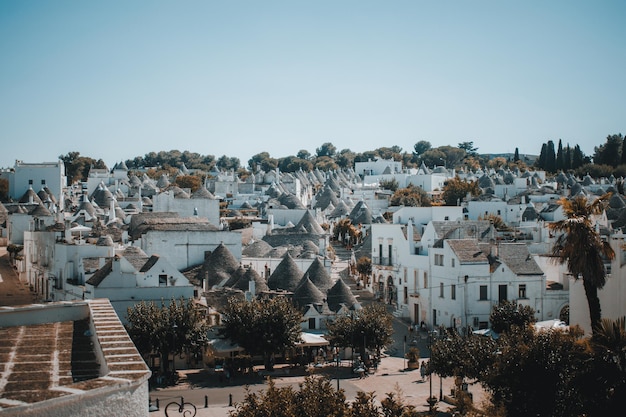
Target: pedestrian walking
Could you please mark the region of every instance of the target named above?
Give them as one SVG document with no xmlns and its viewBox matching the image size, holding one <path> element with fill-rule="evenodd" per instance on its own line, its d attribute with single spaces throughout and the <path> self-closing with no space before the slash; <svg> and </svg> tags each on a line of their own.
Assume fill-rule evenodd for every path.
<svg viewBox="0 0 626 417">
<path fill-rule="evenodd" d="M 425 362 L 422 362 L 420 368 L 420 372 L 422 381 L 424 381 L 424 378 L 426 373 L 426 369 Z"/>
</svg>

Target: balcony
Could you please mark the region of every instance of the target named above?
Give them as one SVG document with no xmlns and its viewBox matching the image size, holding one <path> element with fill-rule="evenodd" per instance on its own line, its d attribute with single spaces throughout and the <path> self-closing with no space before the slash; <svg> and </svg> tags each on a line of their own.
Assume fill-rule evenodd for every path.
<svg viewBox="0 0 626 417">
<path fill-rule="evenodd" d="M 372 263 L 373 265 L 386 266 L 393 266 L 392 261 L 392 259 L 387 257 L 373 257 L 372 259 Z"/>
</svg>

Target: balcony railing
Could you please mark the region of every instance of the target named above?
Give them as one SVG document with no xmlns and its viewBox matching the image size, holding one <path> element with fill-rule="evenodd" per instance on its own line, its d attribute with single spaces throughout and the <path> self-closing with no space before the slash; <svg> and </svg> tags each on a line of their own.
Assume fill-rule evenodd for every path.
<svg viewBox="0 0 626 417">
<path fill-rule="evenodd" d="M 392 259 L 387 257 L 373 257 L 372 259 L 372 263 L 376 265 L 389 266 L 393 266 Z"/>
</svg>

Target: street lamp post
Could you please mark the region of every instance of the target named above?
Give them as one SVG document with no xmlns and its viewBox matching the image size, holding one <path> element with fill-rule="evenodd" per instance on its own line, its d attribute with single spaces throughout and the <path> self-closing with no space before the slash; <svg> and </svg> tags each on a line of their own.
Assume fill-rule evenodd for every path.
<svg viewBox="0 0 626 417">
<path fill-rule="evenodd" d="M 441 374 L 439 374 L 440 380 L 440 386 L 439 401 L 443 401 L 442 379 L 442 378 Z M 444 338 L 444 330 L 443 325 L 440 329 L 439 334 L 439 339 L 441 342 Z"/>
<path fill-rule="evenodd" d="M 174 323 L 172 326 L 173 333 L 172 334 L 172 359 L 173 377 L 176 372 L 175 362 L 176 350 L 176 333 L 178 326 Z"/>
<path fill-rule="evenodd" d="M 336 364 L 336 374 L 337 386 L 337 390 L 338 392 L 340 388 L 339 373 L 339 363 L 340 361 L 338 348 L 334 346 L 333 351 Z"/>
<path fill-rule="evenodd" d="M 428 338 L 429 360 L 428 367 L 429 389 L 429 396 L 428 400 L 429 410 L 432 414 L 434 404 L 437 402 L 437 399 L 433 397 L 432 390 L 432 367 L 430 363 L 432 356 L 432 348 L 433 338 L 437 330 L 431 330 L 428 334 Z"/>
</svg>

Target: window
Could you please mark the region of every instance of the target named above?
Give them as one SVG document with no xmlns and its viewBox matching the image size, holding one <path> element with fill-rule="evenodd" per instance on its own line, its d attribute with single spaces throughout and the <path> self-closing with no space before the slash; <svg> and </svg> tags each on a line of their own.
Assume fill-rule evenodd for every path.
<svg viewBox="0 0 626 417">
<path fill-rule="evenodd" d="M 457 285 L 453 284 L 451 286 L 451 299 L 454 300 L 456 299 L 456 286 Z"/>
<path fill-rule="evenodd" d="M 507 294 L 507 285 L 505 284 L 501 284 L 503 285 L 499 285 L 498 290 L 498 302 L 500 302 L 504 301 L 508 299 Z"/>
<path fill-rule="evenodd" d="M 388 255 L 389 261 L 388 265 L 391 266 L 393 265 L 392 253 L 392 249 L 393 247 L 390 243 L 388 246 Z"/>
<path fill-rule="evenodd" d="M 479 299 L 482 300 L 487 300 L 487 285 L 481 285 L 479 289 L 480 293 L 480 295 Z"/>
<path fill-rule="evenodd" d="M 479 326 L 479 319 L 478 317 L 474 317 L 473 320 L 473 326 L 474 328 L 478 328 Z"/>
<path fill-rule="evenodd" d="M 518 291 L 518 297 L 521 298 L 527 298 L 526 291 L 526 284 L 519 284 Z"/>
<path fill-rule="evenodd" d="M 379 264 L 382 265 L 383 265 L 383 245 L 381 244 L 379 244 Z"/>
<path fill-rule="evenodd" d="M 428 288 L 428 277 L 427 272 L 424 272 L 423 281 L 423 288 Z"/>
<path fill-rule="evenodd" d="M 163 274 L 159 275 L 159 286 L 167 286 L 167 276 L 166 274 Z"/>
<path fill-rule="evenodd" d="M 434 257 L 434 264 L 438 266 L 443 266 L 444 264 L 444 255 L 442 254 L 435 254 Z"/>
<path fill-rule="evenodd" d="M 453 258 L 451 258 L 451 267 L 454 268 L 455 266 L 455 259 Z"/>
<path fill-rule="evenodd" d="M 309 318 L 308 322 L 309 328 L 310 329 L 316 329 L 316 319 L 314 318 Z"/>
<path fill-rule="evenodd" d="M 442 283 L 440 283 L 440 297 L 443 298 L 444 296 L 444 284 Z"/>
<path fill-rule="evenodd" d="M 449 216 L 445 216 L 444 219 L 444 221 L 449 221 Z"/>
</svg>

